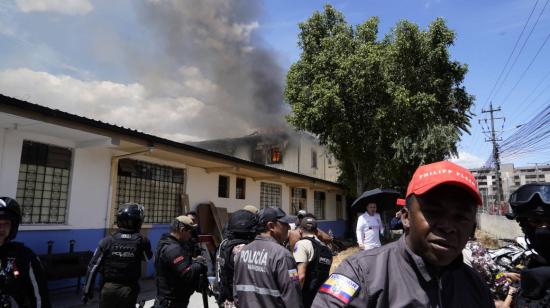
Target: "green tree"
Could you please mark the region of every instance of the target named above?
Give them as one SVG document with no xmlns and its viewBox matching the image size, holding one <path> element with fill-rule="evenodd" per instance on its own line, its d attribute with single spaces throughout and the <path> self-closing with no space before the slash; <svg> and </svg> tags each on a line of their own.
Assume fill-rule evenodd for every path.
<svg viewBox="0 0 550 308">
<path fill-rule="evenodd" d="M 351 191 L 359 193 L 367 187 L 394 187 L 403 190 L 418 165 L 443 159 L 457 153 L 457 144 L 463 132 L 468 132 L 473 97 L 467 93 L 462 85 L 467 69 L 466 65 L 450 60 L 449 47 L 454 43 L 455 35 L 446 25 L 443 19 L 434 20 L 427 30 L 421 30 L 417 25 L 407 21 L 401 21 L 383 38 L 378 37 L 378 17 L 373 17 L 355 27 L 349 25 L 342 14 L 328 4 L 321 13 L 317 11 L 306 21 L 299 24 L 300 30 L 298 44 L 302 51 L 300 59 L 292 65 L 286 77 L 285 98 L 293 110 L 287 119 L 295 128 L 313 133 L 329 148 L 340 162 L 342 173 L 341 181 L 347 184 Z"/>
</svg>

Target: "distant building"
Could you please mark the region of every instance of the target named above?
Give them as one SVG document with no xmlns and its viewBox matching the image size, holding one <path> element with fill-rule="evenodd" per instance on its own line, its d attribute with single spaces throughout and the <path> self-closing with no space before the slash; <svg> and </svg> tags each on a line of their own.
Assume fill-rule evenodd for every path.
<svg viewBox="0 0 550 308">
<path fill-rule="evenodd" d="M 511 193 L 516 190 L 519 186 L 530 183 L 539 182 L 550 182 L 550 164 L 542 164 L 525 167 L 516 167 L 512 164 L 501 164 L 501 183 L 503 194 L 503 201 L 507 201 Z M 491 168 L 477 168 L 475 169 L 470 169 L 478 182 L 478 186 L 484 202 L 484 210 L 490 211 L 489 206 L 493 203 L 496 198 L 496 179 L 495 170 Z"/>
</svg>

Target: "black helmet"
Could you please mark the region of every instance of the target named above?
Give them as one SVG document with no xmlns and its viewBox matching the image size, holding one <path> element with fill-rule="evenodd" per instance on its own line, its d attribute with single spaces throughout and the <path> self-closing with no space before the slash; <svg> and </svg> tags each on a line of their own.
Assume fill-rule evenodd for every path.
<svg viewBox="0 0 550 308">
<path fill-rule="evenodd" d="M 509 202 L 512 209 L 512 213 L 506 214 L 507 218 L 512 219 L 539 216 L 543 216 L 550 217 L 550 183 L 532 183 L 530 184 L 522 185 L 510 195 Z"/>
<path fill-rule="evenodd" d="M 7 219 L 11 220 L 11 228 L 10 233 L 7 238 L 7 241 L 11 240 L 15 238 L 17 234 L 19 225 L 21 221 L 21 212 L 20 207 L 16 200 L 9 197 L 0 197 L 0 218 Z"/>
<path fill-rule="evenodd" d="M 228 221 L 227 226 L 226 232 L 227 232 L 236 238 L 252 238 L 255 236 L 256 226 L 258 223 L 258 216 L 255 214 L 247 210 L 242 209 L 233 213 Z"/>
<path fill-rule="evenodd" d="M 135 203 L 126 203 L 121 206 L 118 211 L 116 216 L 117 220 L 117 226 L 122 229 L 125 229 L 135 231 L 139 231 L 143 222 L 144 218 L 144 208 L 142 205 Z"/>
</svg>

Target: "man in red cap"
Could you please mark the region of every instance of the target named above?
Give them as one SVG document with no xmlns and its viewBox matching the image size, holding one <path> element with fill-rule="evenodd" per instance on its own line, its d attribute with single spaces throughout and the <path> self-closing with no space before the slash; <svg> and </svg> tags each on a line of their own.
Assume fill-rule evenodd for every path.
<svg viewBox="0 0 550 308">
<path fill-rule="evenodd" d="M 408 186 L 406 198 L 406 208 L 402 215 L 405 234 L 397 241 L 375 249 L 358 253 L 345 259 L 336 270 L 321 287 L 312 307 L 490 307 L 494 307 L 489 290 L 474 271 L 463 263 L 461 252 L 475 228 L 475 215 L 481 200 L 474 177 L 468 170 L 448 161 L 442 161 L 419 167 L 415 172 Z"/>
</svg>

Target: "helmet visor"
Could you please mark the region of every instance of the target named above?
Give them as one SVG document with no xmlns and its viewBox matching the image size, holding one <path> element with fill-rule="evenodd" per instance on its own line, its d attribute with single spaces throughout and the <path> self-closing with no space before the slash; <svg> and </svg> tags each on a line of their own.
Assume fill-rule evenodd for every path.
<svg viewBox="0 0 550 308">
<path fill-rule="evenodd" d="M 532 185 L 527 185 L 519 189 L 510 195 L 510 203 L 526 203 L 530 201 L 537 193 L 542 201 L 547 204 L 550 204 L 550 185 L 540 185 L 534 184 Z"/>
</svg>

